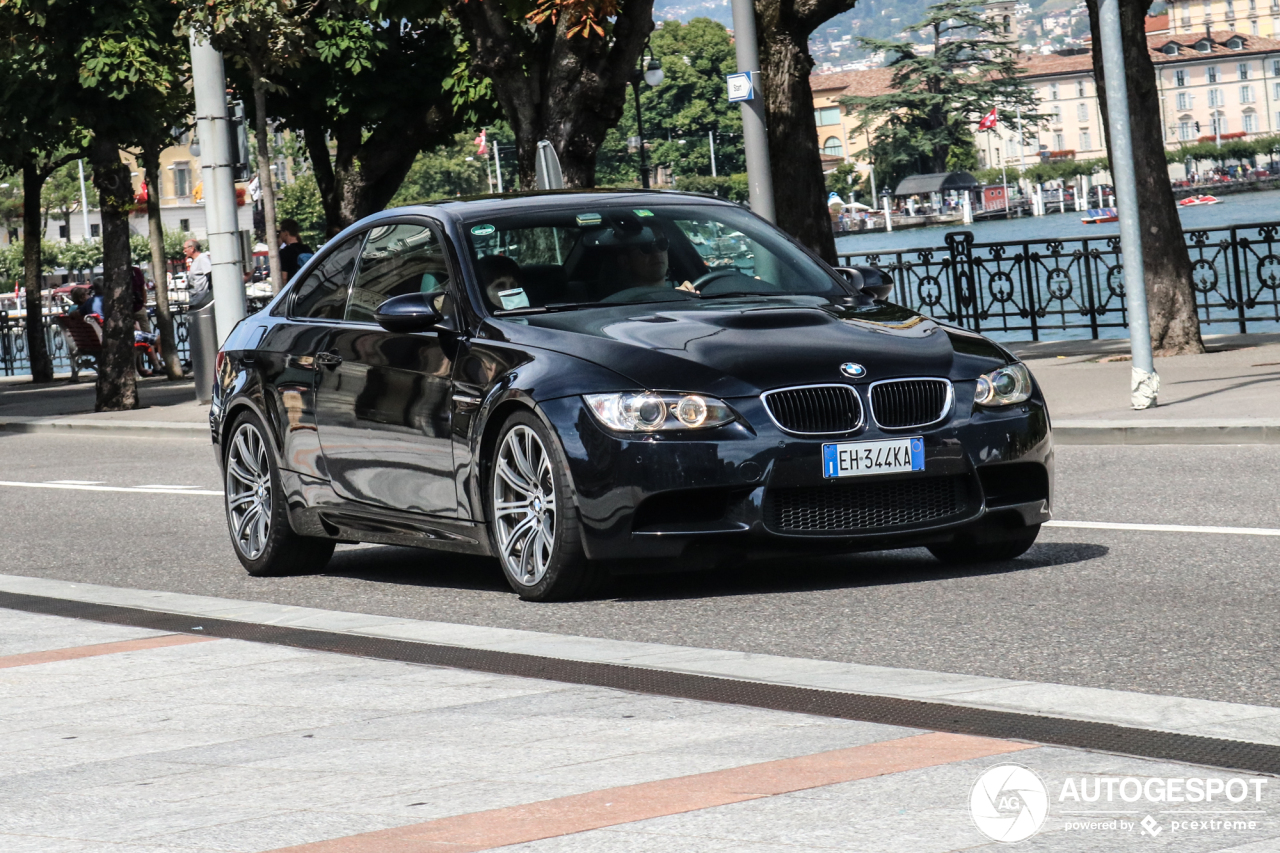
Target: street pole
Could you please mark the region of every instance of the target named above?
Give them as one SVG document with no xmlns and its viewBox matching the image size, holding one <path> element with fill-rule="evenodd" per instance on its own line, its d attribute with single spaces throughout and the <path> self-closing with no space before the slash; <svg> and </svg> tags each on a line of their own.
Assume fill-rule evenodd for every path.
<svg viewBox="0 0 1280 853">
<path fill-rule="evenodd" d="M 868 159 L 869 165 L 869 173 L 871 184 L 871 195 L 872 207 L 874 207 L 874 200 L 878 197 L 876 187 L 874 169 L 874 161 L 869 155 Z M 871 144 L 871 140 L 869 135 L 869 131 L 866 131 L 867 139 L 867 152 L 870 156 Z"/>
<path fill-rule="evenodd" d="M 214 299 L 217 340 L 220 345 L 246 314 L 245 290 L 239 255 L 237 209 L 229 146 L 230 136 L 227 108 L 225 75 L 222 55 L 208 43 L 200 41 L 193 31 L 190 37 L 193 87 L 196 105 L 196 118 L 203 145 L 202 170 L 209 251 L 212 264 L 211 283 Z"/>
<path fill-rule="evenodd" d="M 1019 182 L 1020 192 L 1022 185 L 1022 174 L 1025 169 L 1024 159 L 1025 147 L 1025 138 L 1023 134 L 1023 124 L 1020 111 L 1020 106 L 1016 106 L 1016 111 L 1018 134 L 1018 156 Z"/>
<path fill-rule="evenodd" d="M 717 177 L 716 161 L 715 157 L 714 140 L 714 131 L 708 131 L 710 151 L 712 177 Z"/>
<path fill-rule="evenodd" d="M 1116 195 L 1132 356 L 1131 408 L 1142 410 L 1157 405 L 1159 378 L 1153 363 L 1145 282 L 1139 200 L 1136 183 L 1128 96 L 1118 0 L 1099 0 L 1099 24 L 1112 150 L 1110 160 Z"/>
<path fill-rule="evenodd" d="M 79 169 L 79 178 L 81 198 L 83 230 L 83 237 L 82 242 L 88 242 L 90 238 L 90 226 L 88 214 L 87 194 L 83 164 L 83 158 L 78 161 Z"/>
<path fill-rule="evenodd" d="M 737 72 L 750 72 L 752 84 L 752 98 L 741 102 L 744 145 L 748 175 L 750 205 L 753 212 L 770 222 L 776 221 L 762 86 L 756 85 L 759 74 L 759 61 L 753 0 L 732 0 L 732 11 Z"/>
<path fill-rule="evenodd" d="M 634 95 L 637 118 L 637 124 L 639 144 L 640 171 L 641 185 L 643 189 L 650 189 L 650 179 L 646 156 L 644 135 L 641 110 L 641 103 L 639 89 L 639 85 L 641 78 L 637 72 L 631 81 Z"/>
<path fill-rule="evenodd" d="M 499 152 L 499 145 L 496 139 L 494 145 L 494 159 L 497 181 L 497 190 L 500 195 L 504 192 Z"/>
</svg>

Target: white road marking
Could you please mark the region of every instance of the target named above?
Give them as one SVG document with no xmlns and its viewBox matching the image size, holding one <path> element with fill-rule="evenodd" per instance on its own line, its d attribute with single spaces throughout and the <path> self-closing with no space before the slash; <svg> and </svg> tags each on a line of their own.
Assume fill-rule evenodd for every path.
<svg viewBox="0 0 1280 853">
<path fill-rule="evenodd" d="M 1078 521 L 1049 521 L 1044 524 L 1048 527 L 1163 532 L 1265 536 L 1280 536 L 1280 529 L 1239 527 L 1205 526 L 1100 522 Z"/>
<path fill-rule="evenodd" d="M 56 480 L 54 481 L 46 481 L 50 484 L 61 485 L 102 485 L 104 481 L 67 480 Z"/>
<path fill-rule="evenodd" d="M 150 494 L 179 494 L 192 495 L 223 496 L 223 491 L 208 490 L 185 487 L 165 487 L 161 488 L 151 487 L 119 487 L 91 484 L 80 484 L 48 482 L 44 483 L 9 481 L 0 481 L 0 487 L 13 487 L 111 492 L 141 493 Z"/>
<path fill-rule="evenodd" d="M 189 485 L 159 484 L 140 484 L 134 488 L 149 490 L 164 489 L 187 490 L 197 489 L 200 487 Z"/>
</svg>

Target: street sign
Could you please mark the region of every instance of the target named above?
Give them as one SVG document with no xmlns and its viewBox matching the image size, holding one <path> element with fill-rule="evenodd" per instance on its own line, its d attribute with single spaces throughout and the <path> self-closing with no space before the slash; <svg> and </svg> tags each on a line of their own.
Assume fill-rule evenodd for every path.
<svg viewBox="0 0 1280 853">
<path fill-rule="evenodd" d="M 754 96 L 752 77 L 751 71 L 727 75 L 728 95 L 729 102 L 737 102 L 753 100 Z"/>
</svg>

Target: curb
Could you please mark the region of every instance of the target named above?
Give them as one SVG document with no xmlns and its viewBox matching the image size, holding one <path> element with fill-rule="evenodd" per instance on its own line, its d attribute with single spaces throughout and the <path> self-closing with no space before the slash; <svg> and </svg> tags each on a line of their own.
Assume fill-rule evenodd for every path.
<svg viewBox="0 0 1280 853">
<path fill-rule="evenodd" d="M 1280 444 L 1280 422 L 1259 420 L 1229 420 L 1219 421 L 1171 420 L 1156 424 L 1136 424 L 1130 421 L 1106 421 L 1064 420 L 1053 424 L 1054 443 L 1062 445 L 1189 445 Z"/>
<path fill-rule="evenodd" d="M 27 433 L 58 433 L 65 434 L 73 431 L 77 434 L 110 437 L 186 437 L 209 438 L 209 424 L 154 421 L 122 421 L 44 418 L 22 418 L 0 418 L 0 432 Z"/>
</svg>

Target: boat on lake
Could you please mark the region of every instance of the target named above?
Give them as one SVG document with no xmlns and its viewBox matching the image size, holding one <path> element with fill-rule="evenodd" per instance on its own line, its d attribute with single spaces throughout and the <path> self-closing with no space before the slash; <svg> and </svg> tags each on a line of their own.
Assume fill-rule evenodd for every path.
<svg viewBox="0 0 1280 853">
<path fill-rule="evenodd" d="M 1118 221 L 1118 216 L 1116 208 L 1101 208 L 1097 209 L 1089 209 L 1086 216 L 1081 221 L 1085 224 L 1096 224 L 1114 222 Z"/>
<path fill-rule="evenodd" d="M 1190 207 L 1206 205 L 1219 204 L 1223 201 L 1212 195 L 1202 195 L 1189 197 L 1178 202 L 1179 206 L 1184 207 Z"/>
</svg>

